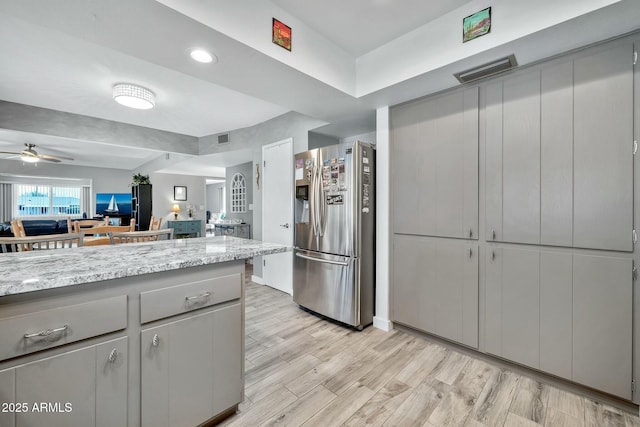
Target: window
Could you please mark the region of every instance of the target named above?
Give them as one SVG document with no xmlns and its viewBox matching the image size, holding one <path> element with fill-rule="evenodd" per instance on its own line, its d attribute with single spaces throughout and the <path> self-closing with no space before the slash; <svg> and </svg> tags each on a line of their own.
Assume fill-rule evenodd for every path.
<svg viewBox="0 0 640 427">
<path fill-rule="evenodd" d="M 241 173 L 237 173 L 232 177 L 231 192 L 231 213 L 246 213 L 246 183 L 245 178 Z"/>
<path fill-rule="evenodd" d="M 36 184 L 14 184 L 15 205 L 15 216 L 20 217 L 47 216 L 65 216 L 78 215 L 82 212 L 81 202 L 82 186 L 59 186 Z"/>
</svg>

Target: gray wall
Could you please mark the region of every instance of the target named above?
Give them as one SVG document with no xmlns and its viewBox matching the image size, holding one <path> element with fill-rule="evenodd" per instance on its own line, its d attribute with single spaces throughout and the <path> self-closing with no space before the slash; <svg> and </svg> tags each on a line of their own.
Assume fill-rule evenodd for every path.
<svg viewBox="0 0 640 427">
<path fill-rule="evenodd" d="M 251 224 L 251 228 L 253 229 L 253 212 L 249 209 L 253 202 L 253 186 L 251 182 L 252 178 L 252 162 L 242 164 L 226 168 L 226 206 L 225 219 L 240 219 L 247 224 Z M 245 178 L 247 187 L 246 190 L 246 213 L 231 213 L 231 192 L 232 178 L 237 173 L 241 173 Z"/>
<path fill-rule="evenodd" d="M 310 131 L 308 134 L 308 148 L 309 150 L 322 147 L 334 145 L 340 142 L 338 138 L 333 137 L 326 135 Z"/>
<path fill-rule="evenodd" d="M 200 176 L 181 175 L 158 173 L 151 173 L 150 178 L 153 189 L 152 193 L 153 205 L 152 212 L 154 216 L 158 216 L 163 217 L 162 228 L 165 228 L 166 221 L 174 219 L 174 215 L 171 211 L 172 206 L 176 203 L 180 205 L 181 211 L 178 216 L 178 220 L 182 220 L 189 219 L 187 209 L 188 205 L 192 205 L 194 210 L 192 219 L 198 219 L 202 220 L 201 234 L 203 237 L 205 231 L 204 226 L 206 218 L 205 207 L 205 178 Z M 174 201 L 174 186 L 187 186 L 187 201 L 182 201 L 178 202 Z"/>
<path fill-rule="evenodd" d="M 222 211 L 222 205 L 219 200 L 219 190 L 225 187 L 226 183 L 218 183 L 216 184 L 210 184 L 206 185 L 206 209 L 212 213 L 217 213 Z"/>
</svg>

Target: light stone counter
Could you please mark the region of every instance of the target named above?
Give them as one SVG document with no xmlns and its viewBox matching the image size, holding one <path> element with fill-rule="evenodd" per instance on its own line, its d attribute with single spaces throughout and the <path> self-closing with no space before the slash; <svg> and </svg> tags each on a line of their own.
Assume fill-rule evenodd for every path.
<svg viewBox="0 0 640 427">
<path fill-rule="evenodd" d="M 0 254 L 0 296 L 20 294 L 29 292 L 70 286 L 151 273 L 161 272 L 248 258 L 291 250 L 286 246 L 253 240 L 241 239 L 225 236 L 188 239 L 179 239 L 145 243 L 87 247 L 8 254 Z"/>
</svg>

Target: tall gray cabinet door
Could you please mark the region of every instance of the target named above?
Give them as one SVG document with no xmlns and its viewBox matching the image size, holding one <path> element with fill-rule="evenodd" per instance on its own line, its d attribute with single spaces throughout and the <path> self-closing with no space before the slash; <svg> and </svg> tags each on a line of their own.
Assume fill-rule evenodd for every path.
<svg viewBox="0 0 640 427">
<path fill-rule="evenodd" d="M 572 224 L 573 220 L 573 61 L 541 69 L 541 142 L 540 157 L 541 161 L 540 182 L 541 187 L 540 216 L 540 243 L 544 245 L 566 246 L 570 248 L 573 244 Z"/>
<path fill-rule="evenodd" d="M 502 240 L 503 186 L 502 164 L 503 140 L 503 90 L 502 81 L 498 81 L 486 86 L 486 97 L 485 116 L 486 120 L 485 137 L 485 180 L 486 202 L 485 206 L 486 222 L 486 240 Z"/>
<path fill-rule="evenodd" d="M 242 329 L 242 305 L 238 303 L 233 305 L 213 311 L 213 359 L 211 364 L 213 368 L 213 413 L 217 414 L 243 401 L 243 360 L 244 356 L 243 347 L 244 335 Z"/>
<path fill-rule="evenodd" d="M 0 404 L 5 403 L 17 402 L 15 398 L 15 369 L 7 369 L 9 370 L 0 371 Z M 0 426 L 15 427 L 15 414 L 11 412 L 6 412 L 0 411 Z"/>
<path fill-rule="evenodd" d="M 575 90 L 574 97 L 574 246 L 579 247 L 628 251 L 632 250 L 633 159 L 632 154 L 633 132 L 633 47 L 629 44 L 606 50 L 574 61 Z"/>
<path fill-rule="evenodd" d="M 527 250 L 502 248 L 502 356 L 506 358 L 534 368 L 539 368 L 539 286 L 540 280 L 539 276 L 540 254 L 538 250 Z"/>
<path fill-rule="evenodd" d="M 418 167 L 419 159 L 416 153 L 417 147 L 417 130 L 415 109 L 410 106 L 402 106 L 391 110 L 391 136 L 393 143 L 392 163 L 393 185 L 392 189 L 393 205 L 393 221 L 395 233 L 417 233 L 419 221 L 418 208 Z"/>
<path fill-rule="evenodd" d="M 416 326 L 419 324 L 418 313 L 418 288 L 421 282 L 421 276 L 424 271 L 424 264 L 416 246 L 416 239 L 406 236 L 399 236 L 395 235 L 393 243 L 393 284 L 392 288 L 393 294 L 393 320 L 403 324 Z"/>
<path fill-rule="evenodd" d="M 433 117 L 436 110 L 434 100 L 426 100 L 415 104 L 415 113 L 417 117 L 417 142 L 414 154 L 418 159 L 417 168 L 417 179 L 414 183 L 417 188 L 417 198 L 418 208 L 417 213 L 419 224 L 418 231 L 414 234 L 431 235 L 438 235 L 437 211 L 435 205 L 437 198 L 437 172 L 438 141 L 434 127 Z M 411 186 L 412 183 L 405 183 Z"/>
<path fill-rule="evenodd" d="M 437 307 L 440 303 L 439 296 L 437 256 L 437 248 L 433 239 L 420 238 L 415 240 L 415 247 L 418 254 L 421 267 L 416 273 L 416 279 L 418 307 L 418 322 L 417 327 L 423 330 L 436 333 L 437 327 Z"/>
<path fill-rule="evenodd" d="M 127 382 L 128 338 L 123 337 L 96 346 L 96 402 L 96 427 L 127 426 L 127 396 L 128 386 Z"/>
<path fill-rule="evenodd" d="M 479 253 L 477 243 L 470 245 L 464 245 L 463 249 L 463 254 L 461 255 L 463 276 L 462 281 L 462 337 L 461 342 L 464 344 L 474 348 L 478 348 L 479 318 L 478 320 L 479 302 L 479 272 L 478 257 Z"/>
<path fill-rule="evenodd" d="M 432 296 L 436 301 L 435 307 L 436 315 L 436 327 L 433 332 L 445 338 L 473 347 L 477 347 L 478 321 L 478 280 L 477 245 L 470 245 L 466 242 L 453 240 L 447 241 L 436 241 L 436 257 L 435 261 L 436 280 Z"/>
<path fill-rule="evenodd" d="M 141 331 L 141 427 L 169 427 L 169 335 L 168 326 L 164 325 L 152 328 Z"/>
<path fill-rule="evenodd" d="M 540 232 L 540 73 L 536 70 L 505 80 L 503 84 L 503 154 L 502 162 L 503 178 L 503 198 L 502 241 L 538 244 Z"/>
<path fill-rule="evenodd" d="M 430 119 L 431 125 L 430 141 L 424 141 L 433 145 L 432 166 L 437 173 L 433 182 L 436 188 L 435 199 L 425 200 L 436 212 L 435 230 L 430 235 L 453 237 L 466 237 L 463 229 L 469 226 L 464 224 L 464 184 L 465 174 L 463 170 L 464 151 L 467 145 L 464 139 L 464 107 L 463 92 L 457 92 L 439 97 L 431 102 L 434 110 Z"/>
<path fill-rule="evenodd" d="M 463 91 L 464 110 L 463 115 L 463 164 L 462 168 L 463 178 L 463 205 L 462 209 L 463 213 L 463 237 L 478 239 L 478 194 L 479 190 L 478 186 L 479 170 L 478 172 L 479 130 L 479 89 L 476 87 Z"/>
<path fill-rule="evenodd" d="M 502 249 L 488 246 L 485 253 L 485 343 L 487 352 L 499 356 L 502 354 L 502 264 Z"/>
<path fill-rule="evenodd" d="M 169 426 L 195 426 L 201 424 L 212 416 L 213 389 L 212 385 L 213 375 L 213 364 L 217 363 L 213 357 L 213 317 L 211 313 L 207 313 L 171 323 L 169 327 Z"/>
<path fill-rule="evenodd" d="M 563 378 L 572 379 L 572 318 L 573 258 L 571 253 L 566 253 L 542 251 L 540 257 L 540 369 Z"/>
<path fill-rule="evenodd" d="M 632 260 L 619 258 L 575 254 L 573 268 L 573 299 L 574 303 L 573 316 L 574 337 L 573 342 L 573 380 L 586 385 L 626 399 L 631 399 L 632 361 L 632 326 L 633 322 L 632 311 Z"/>
<path fill-rule="evenodd" d="M 96 372 L 96 347 L 91 347 L 73 351 L 17 367 L 16 372 L 16 402 L 53 402 L 72 403 L 72 411 L 52 416 L 52 413 L 31 411 L 16 414 L 16 426 L 78 427 L 95 426 L 96 390 L 96 380 L 95 375 L 85 375 L 77 373 Z"/>
</svg>

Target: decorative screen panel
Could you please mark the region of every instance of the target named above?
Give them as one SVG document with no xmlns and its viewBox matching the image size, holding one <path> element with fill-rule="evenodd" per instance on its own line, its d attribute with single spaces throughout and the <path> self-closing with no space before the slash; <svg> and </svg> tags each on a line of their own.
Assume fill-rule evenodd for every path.
<svg viewBox="0 0 640 427">
<path fill-rule="evenodd" d="M 246 213 L 246 181 L 244 176 L 240 173 L 236 173 L 232 178 L 231 189 L 231 213 Z"/>
</svg>

